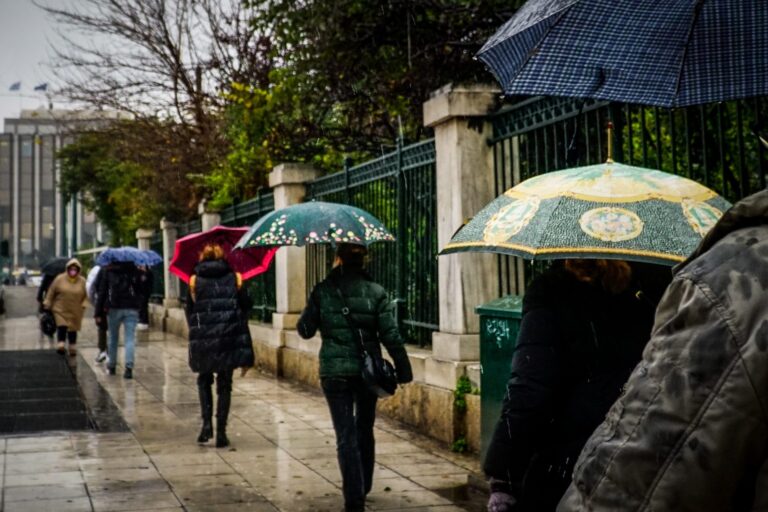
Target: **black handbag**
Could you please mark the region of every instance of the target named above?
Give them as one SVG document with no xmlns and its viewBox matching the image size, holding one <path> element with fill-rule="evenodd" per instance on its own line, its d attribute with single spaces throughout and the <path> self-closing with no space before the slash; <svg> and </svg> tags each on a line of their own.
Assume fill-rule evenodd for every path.
<svg viewBox="0 0 768 512">
<path fill-rule="evenodd" d="M 44 310 L 41 315 L 39 320 L 40 324 L 40 328 L 43 334 L 47 336 L 53 336 L 56 332 L 56 326 L 55 319 L 53 313 L 49 310 Z"/>
<path fill-rule="evenodd" d="M 384 398 L 394 395 L 398 385 L 396 373 L 392 363 L 384 358 L 381 354 L 378 346 L 374 350 L 369 350 L 366 346 L 362 329 L 355 326 L 351 318 L 349 309 L 344 296 L 339 287 L 337 285 L 336 289 L 343 303 L 342 314 L 346 320 L 353 334 L 360 342 L 362 368 L 361 373 L 362 378 L 370 392 L 380 398 Z"/>
</svg>

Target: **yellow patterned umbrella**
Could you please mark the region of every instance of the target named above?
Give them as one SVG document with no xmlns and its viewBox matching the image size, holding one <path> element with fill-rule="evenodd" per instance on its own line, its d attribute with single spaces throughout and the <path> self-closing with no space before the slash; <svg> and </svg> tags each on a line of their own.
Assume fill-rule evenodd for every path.
<svg viewBox="0 0 768 512">
<path fill-rule="evenodd" d="M 705 234 L 731 205 L 712 190 L 690 179 L 655 170 L 608 162 L 603 164 L 552 172 L 529 179 L 508 190 L 484 208 L 452 238 L 441 254 L 469 251 L 497 252 L 532 259 L 592 258 L 609 258 L 667 264 L 683 261 L 697 246 Z"/>
</svg>

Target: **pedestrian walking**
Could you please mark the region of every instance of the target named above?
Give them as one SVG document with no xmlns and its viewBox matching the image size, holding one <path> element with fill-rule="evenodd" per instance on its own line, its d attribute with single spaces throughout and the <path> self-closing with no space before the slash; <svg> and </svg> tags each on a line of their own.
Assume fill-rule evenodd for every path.
<svg viewBox="0 0 768 512">
<path fill-rule="evenodd" d="M 142 301 L 141 308 L 139 312 L 139 322 L 136 330 L 149 330 L 149 303 L 153 288 L 154 278 L 152 270 L 146 265 L 139 266 L 142 297 Z"/>
<path fill-rule="evenodd" d="M 104 275 L 101 271 L 102 267 L 96 264 L 89 272 L 86 279 L 86 289 L 89 301 L 95 306 L 98 302 L 98 289 L 100 282 L 100 278 Z M 107 329 L 108 322 L 106 317 L 102 317 L 100 322 L 96 323 L 97 329 L 97 340 L 98 352 L 95 358 L 95 362 L 100 363 L 107 359 Z"/>
<path fill-rule="evenodd" d="M 107 367 L 109 375 L 115 375 L 118 359 L 118 346 L 120 326 L 124 327 L 125 360 L 123 377 L 128 380 L 133 378 L 135 347 L 135 334 L 142 297 L 139 278 L 139 272 L 134 263 L 126 261 L 119 261 L 110 264 L 99 272 L 105 274 L 100 280 L 97 292 L 97 303 L 95 309 L 95 322 L 100 325 L 106 319 L 108 334 L 108 363 Z"/>
<path fill-rule="evenodd" d="M 763 190 L 738 202 L 722 216 L 689 259 L 675 268 L 675 276 L 658 307 L 652 336 L 623 393 L 587 443 L 576 464 L 573 481 L 558 508 L 559 512 L 582 511 L 747 511 L 768 510 L 768 333 L 768 191 Z"/>
<path fill-rule="evenodd" d="M 485 457 L 483 468 L 489 479 L 491 491 L 487 509 L 492 512 L 552 512 L 569 484 L 574 463 L 586 441 L 620 393 L 623 385 L 637 362 L 650 335 L 654 308 L 640 289 L 630 264 L 624 261 L 583 259 L 558 262 L 531 283 L 524 296 L 522 321 L 513 358 L 501 415 Z M 487 394 L 500 391 L 484 390 Z"/>
<path fill-rule="evenodd" d="M 305 339 L 311 338 L 319 329 L 322 339 L 320 354 L 320 375 L 322 388 L 328 404 L 336 436 L 338 460 L 342 476 L 345 510 L 349 512 L 364 510 L 366 497 L 372 487 L 375 452 L 374 426 L 377 396 L 367 389 L 361 376 L 361 349 L 357 333 L 361 333 L 368 349 L 380 352 L 382 343 L 394 361 L 399 383 L 406 383 L 412 381 L 412 370 L 396 321 L 394 304 L 383 287 L 373 281 L 363 268 L 368 249 L 360 245 L 338 244 L 333 269 L 327 278 L 315 287 L 298 322 L 298 333 Z"/>
<path fill-rule="evenodd" d="M 228 417 L 230 408 L 233 372 L 235 368 L 240 368 L 243 376 L 254 364 L 254 353 L 246 315 L 252 306 L 239 273 L 233 272 L 226 260 L 223 249 L 217 243 L 204 246 L 189 282 L 190 295 L 187 304 L 187 317 L 189 328 L 189 365 L 192 371 L 198 373 L 197 382 L 203 427 L 196 442 L 205 443 L 213 437 L 212 415 L 213 411 L 212 385 L 215 373 L 217 398 L 216 409 L 216 447 L 225 447 L 230 445 L 226 432 Z"/>
<path fill-rule="evenodd" d="M 43 308 L 52 311 L 56 322 L 57 352 L 64 355 L 67 350 L 66 342 L 70 343 L 68 348 L 70 357 L 76 355 L 77 332 L 81 329 L 82 319 L 86 305 L 87 296 L 84 278 L 80 275 L 82 267 L 79 261 L 73 258 L 67 262 L 65 273 L 59 274 L 52 282 L 45 295 L 43 302 Z"/>
</svg>

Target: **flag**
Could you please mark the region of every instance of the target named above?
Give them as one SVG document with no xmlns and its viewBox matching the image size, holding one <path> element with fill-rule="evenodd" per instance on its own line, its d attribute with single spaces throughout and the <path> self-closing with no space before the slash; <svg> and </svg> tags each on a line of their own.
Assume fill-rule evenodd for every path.
<svg viewBox="0 0 768 512">
<path fill-rule="evenodd" d="M 34 91 L 47 91 L 48 85 L 48 83 L 42 83 L 34 87 Z"/>
<path fill-rule="evenodd" d="M 12 84 L 9 89 L 11 91 L 16 91 L 20 90 L 21 86 L 21 82 L 19 81 Z"/>
</svg>

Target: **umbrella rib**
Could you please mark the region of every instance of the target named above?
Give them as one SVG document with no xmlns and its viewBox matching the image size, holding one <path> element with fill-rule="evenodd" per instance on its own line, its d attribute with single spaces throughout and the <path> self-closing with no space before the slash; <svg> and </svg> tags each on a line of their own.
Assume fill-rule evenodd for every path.
<svg viewBox="0 0 768 512">
<path fill-rule="evenodd" d="M 673 105 L 679 93 L 684 68 L 694 30 L 704 3 L 704 0 L 697 0 L 686 39 L 686 43 L 683 45 L 683 49 L 676 81 L 674 93 L 672 99 Z"/>
</svg>

